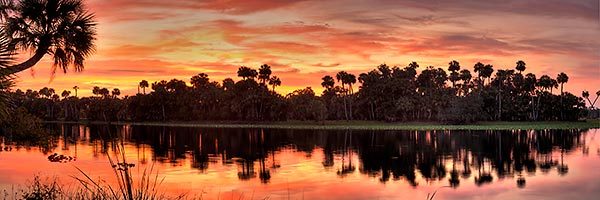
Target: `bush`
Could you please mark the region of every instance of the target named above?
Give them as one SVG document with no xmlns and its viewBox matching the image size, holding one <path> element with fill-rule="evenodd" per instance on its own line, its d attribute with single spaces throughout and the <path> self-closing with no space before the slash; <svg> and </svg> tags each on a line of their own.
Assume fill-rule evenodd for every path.
<svg viewBox="0 0 600 200">
<path fill-rule="evenodd" d="M 486 118 L 483 115 L 483 100 L 479 96 L 475 95 L 470 95 L 465 97 L 453 97 L 450 102 L 449 106 L 441 111 L 438 115 L 438 117 L 443 123 L 452 124 L 464 124 L 476 122 L 480 120 Z"/>
</svg>

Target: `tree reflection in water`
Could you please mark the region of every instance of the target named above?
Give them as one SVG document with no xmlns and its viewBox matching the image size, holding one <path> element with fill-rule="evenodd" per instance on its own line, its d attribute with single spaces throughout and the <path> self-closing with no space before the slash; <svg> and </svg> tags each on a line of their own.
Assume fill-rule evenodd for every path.
<svg viewBox="0 0 600 200">
<path fill-rule="evenodd" d="M 340 178 L 357 173 L 375 177 L 382 183 L 393 181 L 404 181 L 415 187 L 419 185 L 418 180 L 433 181 L 447 181 L 448 185 L 455 188 L 471 178 L 478 186 L 506 178 L 515 178 L 517 187 L 526 187 L 526 175 L 534 175 L 539 171 L 546 173 L 555 170 L 561 175 L 568 175 L 569 169 L 564 156 L 577 149 L 585 150 L 585 130 L 497 131 L 342 131 L 255 129 L 218 129 L 130 126 L 78 126 L 64 125 L 59 127 L 63 132 L 64 142 L 73 144 L 78 141 L 87 140 L 94 148 L 94 156 L 104 154 L 113 149 L 121 137 L 144 153 L 138 156 L 138 161 L 144 163 L 149 160 L 180 165 L 186 160 L 190 162 L 192 168 L 204 172 L 217 162 L 238 167 L 238 179 L 245 180 L 259 178 L 262 183 L 268 184 L 272 176 L 278 176 L 277 169 L 281 166 L 277 155 L 283 151 L 294 151 L 303 152 L 310 156 L 315 151 L 323 151 L 322 165 L 324 170 L 334 167 L 335 171 Z M 151 148 L 153 153 L 152 158 L 147 158 L 145 148 Z"/>
</svg>

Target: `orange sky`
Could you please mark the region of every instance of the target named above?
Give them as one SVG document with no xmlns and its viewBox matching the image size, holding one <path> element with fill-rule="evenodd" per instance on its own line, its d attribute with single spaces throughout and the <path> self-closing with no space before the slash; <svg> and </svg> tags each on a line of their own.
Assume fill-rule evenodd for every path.
<svg viewBox="0 0 600 200">
<path fill-rule="evenodd" d="M 570 80 L 565 89 L 580 96 L 582 90 L 598 91 L 600 85 L 600 18 L 598 0 L 548 0 L 544 1 L 524 0 L 457 1 L 423 0 L 406 1 L 384 0 L 335 0 L 327 1 L 293 0 L 250 1 L 242 0 L 174 0 L 164 1 L 142 0 L 88 0 L 87 4 L 90 10 L 96 13 L 99 24 L 98 29 L 97 53 L 87 61 L 85 71 L 78 73 L 59 74 L 50 82 L 50 60 L 45 59 L 33 69 L 20 73 L 17 82 L 17 88 L 25 89 L 29 88 L 38 89 L 45 86 L 53 87 L 60 91 L 78 85 L 81 89 L 79 95 L 90 95 L 92 86 L 112 88 L 117 87 L 129 95 L 137 92 L 137 83 L 143 79 L 153 82 L 159 80 L 176 78 L 188 81 L 191 76 L 203 72 L 209 74 L 211 79 L 220 81 L 228 76 L 234 78 L 240 64 L 256 68 L 264 63 L 270 64 L 283 83 L 277 92 L 286 93 L 298 88 L 310 86 L 320 92 L 320 77 L 342 70 L 358 73 L 367 71 L 382 63 L 403 66 L 415 60 L 422 66 L 432 65 L 446 68 L 450 60 L 458 60 L 464 68 L 472 69 L 475 62 L 491 63 L 497 68 L 514 68 L 516 61 L 522 59 L 527 63 L 527 72 L 555 76 L 560 72 L 568 73 Z"/>
</svg>

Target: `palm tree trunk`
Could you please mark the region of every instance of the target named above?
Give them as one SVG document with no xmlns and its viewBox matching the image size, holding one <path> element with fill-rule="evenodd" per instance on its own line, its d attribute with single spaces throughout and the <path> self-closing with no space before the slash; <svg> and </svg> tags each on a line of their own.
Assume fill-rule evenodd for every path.
<svg viewBox="0 0 600 200">
<path fill-rule="evenodd" d="M 46 53 L 46 52 L 48 48 L 44 49 L 37 50 L 35 54 L 30 58 L 22 63 L 8 67 L 2 70 L 2 74 L 15 74 L 19 72 L 23 71 L 32 67 L 40 61 Z"/>
<path fill-rule="evenodd" d="M 19 64 L 14 65 L 6 68 L 2 70 L 2 74 L 14 74 L 23 71 L 32 67 L 39 62 L 48 51 L 50 47 L 50 40 L 46 37 L 41 38 L 40 40 L 38 49 L 36 49 L 35 53 L 32 57 L 25 61 Z"/>
<path fill-rule="evenodd" d="M 561 93 L 560 106 L 561 106 L 560 110 L 560 114 L 561 120 L 564 120 L 564 116 L 563 109 L 564 109 L 563 104 L 563 83 L 561 83 Z"/>
<path fill-rule="evenodd" d="M 347 109 L 347 103 L 346 96 L 345 94 L 343 98 L 344 106 L 344 112 L 346 120 L 349 120 Z"/>
</svg>

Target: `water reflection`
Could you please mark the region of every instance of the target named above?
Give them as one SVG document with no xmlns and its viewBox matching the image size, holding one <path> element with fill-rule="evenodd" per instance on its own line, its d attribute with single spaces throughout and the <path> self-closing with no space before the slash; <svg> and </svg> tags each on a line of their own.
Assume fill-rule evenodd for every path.
<svg viewBox="0 0 600 200">
<path fill-rule="evenodd" d="M 279 155 L 286 151 L 302 152 L 308 159 L 317 151 L 322 151 L 322 167 L 342 179 L 352 174 L 357 173 L 373 177 L 382 183 L 401 181 L 415 187 L 428 182 L 443 182 L 452 187 L 459 187 L 467 181 L 473 181 L 478 186 L 489 184 L 508 178 L 513 178 L 514 184 L 520 188 L 526 187 L 527 178 L 539 173 L 546 174 L 553 171 L 562 176 L 569 174 L 569 164 L 563 157 L 577 150 L 590 153 L 585 140 L 586 130 L 502 131 L 337 131 L 250 129 L 213 129 L 131 126 L 86 126 L 60 125 L 52 128 L 61 130 L 62 136 L 60 140 L 62 150 L 68 150 L 73 153 L 73 160 L 78 157 L 78 144 L 86 144 L 92 147 L 92 156 L 98 157 L 114 150 L 121 137 L 135 152 L 139 163 L 144 164 L 153 161 L 179 166 L 186 164 L 201 173 L 205 173 L 215 165 L 233 166 L 237 167 L 237 176 L 240 181 L 259 179 L 261 183 L 268 184 L 274 176 L 290 176 L 290 174 L 277 174 L 277 169 L 281 167 Z M 149 149 L 152 153 L 147 155 Z"/>
</svg>

